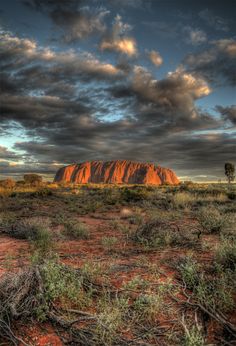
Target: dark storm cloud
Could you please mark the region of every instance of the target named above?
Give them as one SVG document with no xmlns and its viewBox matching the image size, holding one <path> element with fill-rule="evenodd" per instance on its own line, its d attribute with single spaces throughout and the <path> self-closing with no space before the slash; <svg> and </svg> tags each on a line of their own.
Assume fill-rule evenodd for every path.
<svg viewBox="0 0 236 346">
<path fill-rule="evenodd" d="M 151 0 L 108 0 L 108 3 L 112 5 L 113 6 L 118 7 L 119 9 L 123 7 L 130 7 L 135 9 L 138 8 L 149 8 L 151 4 Z"/>
<path fill-rule="evenodd" d="M 3 72 L 1 72 L 0 75 L 0 93 L 9 93 L 13 94 L 17 92 L 18 90 L 17 82 L 8 74 Z"/>
<path fill-rule="evenodd" d="M 19 160 L 19 156 L 13 151 L 12 151 L 7 148 L 3 146 L 0 146 L 0 160 L 13 160 L 17 161 Z"/>
<path fill-rule="evenodd" d="M 216 110 L 221 114 L 224 120 L 226 120 L 230 121 L 233 125 L 236 125 L 236 105 L 233 105 L 225 107 L 218 105 L 217 107 L 216 105 Z"/>
<path fill-rule="evenodd" d="M 71 163 L 80 161 L 96 159 L 104 159 L 104 154 L 107 160 L 116 158 L 129 159 L 136 159 L 142 161 L 153 161 L 168 167 L 172 167 L 183 174 L 205 174 L 209 175 L 214 174 L 219 176 L 223 176 L 223 165 L 227 160 L 231 161 L 235 156 L 236 136 L 215 133 L 209 134 L 191 136 L 180 134 L 174 134 L 164 137 L 157 137 L 149 133 L 140 140 L 140 135 L 136 139 L 129 136 L 120 137 L 121 142 L 119 146 L 117 144 L 118 137 L 114 134 L 117 129 L 113 124 L 113 135 L 111 139 L 108 135 L 102 152 L 98 146 L 96 155 L 94 155 L 95 148 L 92 147 L 92 151 L 87 148 L 86 149 L 78 145 L 70 146 L 66 147 L 68 158 L 64 156 L 57 146 L 49 147 L 45 144 L 40 145 L 33 142 L 18 144 L 17 148 L 23 149 L 48 162 L 53 155 L 57 160 L 63 159 L 65 163 Z M 113 147 L 116 157 L 107 146 L 107 140 Z M 58 167 L 51 165 L 49 171 L 54 172 Z M 92 136 L 90 139 L 90 147 L 93 142 Z M 100 146 L 103 144 L 99 136 Z"/>
<path fill-rule="evenodd" d="M 140 120 L 147 124 L 150 123 L 155 126 L 156 129 L 164 134 L 165 131 L 176 132 L 185 130 L 215 128 L 221 124 L 208 114 L 203 114 L 196 106 L 194 101 L 207 95 L 212 91 L 204 79 L 196 77 L 180 69 L 168 74 L 163 80 L 155 80 L 149 72 L 140 66 L 136 66 L 132 77 L 130 81 L 129 89 L 125 88 L 116 90 L 112 90 L 114 96 L 119 96 L 123 95 L 127 97 L 133 94 L 137 100 L 136 107 L 136 111 Z"/>
<path fill-rule="evenodd" d="M 1 121 L 3 125 L 11 127 L 11 122 L 14 121 L 22 125 L 31 140 L 15 143 L 15 149 L 24 153 L 24 164 L 5 167 L 3 173 L 9 173 L 30 171 L 53 172 L 58 168 L 58 163 L 62 164 L 95 159 L 125 159 L 152 160 L 181 170 L 186 162 L 193 170 L 199 166 L 207 169 L 217 170 L 222 157 L 216 154 L 216 147 L 225 147 L 229 159 L 233 152 L 234 139 L 217 135 L 213 131 L 222 125 L 222 121 L 214 119 L 209 113 L 203 113 L 194 103 L 211 92 L 208 83 L 201 77 L 179 69 L 160 80 L 156 80 L 149 71 L 140 66 L 132 66 L 124 60 L 115 65 L 101 61 L 91 54 L 79 54 L 75 51 L 61 52 L 57 54 L 49 48 L 41 48 L 33 40 L 21 39 L 5 32 L 2 36 L 1 54 L 1 65 L 4 69 L 4 79 L 3 96 L 1 102 Z M 208 129 L 212 130 L 213 134 L 205 137 L 195 132 Z M 112 111 L 122 113 L 120 119 L 111 121 Z M 214 154 L 210 160 L 206 160 L 206 149 Z M 103 119 L 100 115 L 110 117 L 110 121 Z"/>
<path fill-rule="evenodd" d="M 233 39 L 223 39 L 215 41 L 211 42 L 211 47 L 198 53 L 189 55 L 185 58 L 184 63 L 190 72 L 197 72 L 209 81 L 219 84 L 235 86 L 236 84 L 236 41 Z"/>
<path fill-rule="evenodd" d="M 53 173 L 57 170 L 57 166 L 55 166 L 47 164 L 38 164 L 37 162 L 16 164 L 11 164 L 7 161 L 2 161 L 0 162 L 0 166 L 1 176 L 9 177 L 8 176 L 12 177 L 12 176 L 18 179 L 22 178 L 22 174 L 29 173 L 39 173 L 44 175 Z"/>
<path fill-rule="evenodd" d="M 162 143 L 160 147 L 166 154 L 167 163 L 173 163 L 178 171 L 184 175 L 188 174 L 191 176 L 205 174 L 209 176 L 213 174 L 215 178 L 221 176 L 223 177 L 224 171 L 223 167 L 225 162 L 234 160 L 235 156 L 236 138 L 236 133 L 232 134 L 222 133 L 209 133 L 207 134 L 200 134 L 189 136 L 187 134 L 167 139 Z M 163 162 L 165 163 L 165 157 Z"/>
<path fill-rule="evenodd" d="M 88 2 L 81 0 L 70 0 L 66 1 L 62 0 L 25 0 L 24 3 L 31 8 L 42 12 L 48 15 L 56 26 L 63 31 L 62 39 L 68 43 L 81 39 L 85 38 L 93 34 L 96 34 L 104 32 L 106 28 L 104 21 L 105 16 L 110 12 L 103 8 L 92 8 L 88 6 Z"/>
</svg>

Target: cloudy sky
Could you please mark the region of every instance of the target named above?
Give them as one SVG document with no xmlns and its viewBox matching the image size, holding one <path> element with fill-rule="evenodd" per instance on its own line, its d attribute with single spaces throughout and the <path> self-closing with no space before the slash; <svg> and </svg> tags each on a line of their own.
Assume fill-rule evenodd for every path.
<svg viewBox="0 0 236 346">
<path fill-rule="evenodd" d="M 0 178 L 11 176 L 18 178 L 25 172 L 39 172 L 49 178 L 62 165 L 88 160 L 102 160 L 125 159 L 153 162 L 173 169 L 182 179 L 198 181 L 213 181 L 224 177 L 223 165 L 227 161 L 236 162 L 236 23 L 235 18 L 236 4 L 234 0 L 214 1 L 160 0 L 0 0 Z"/>
</svg>

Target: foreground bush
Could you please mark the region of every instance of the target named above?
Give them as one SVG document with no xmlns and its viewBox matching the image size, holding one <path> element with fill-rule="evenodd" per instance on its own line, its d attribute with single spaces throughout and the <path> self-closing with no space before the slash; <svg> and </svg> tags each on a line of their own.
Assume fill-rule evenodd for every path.
<svg viewBox="0 0 236 346">
<path fill-rule="evenodd" d="M 221 242 L 217 248 L 215 258 L 217 263 L 218 263 L 223 266 L 224 269 L 229 270 L 236 271 L 236 239 L 235 237 L 231 237 L 227 238 L 222 236 L 221 241 Z"/>
<path fill-rule="evenodd" d="M 233 308 L 233 294 L 231 284 L 231 276 L 225 275 L 220 271 L 214 272 L 214 275 L 212 275 L 203 269 L 199 263 L 191 257 L 185 257 L 177 267 L 180 273 L 183 282 L 185 287 L 192 291 L 193 296 L 196 301 L 213 311 L 231 311 Z"/>
<path fill-rule="evenodd" d="M 170 222 L 166 221 L 167 222 L 156 220 L 152 220 L 138 227 L 134 234 L 132 235 L 132 239 L 135 241 L 151 247 L 176 246 L 192 246 L 197 245 L 198 242 L 196 236 L 192 233 L 186 230 L 180 229 L 178 225 L 174 222 Z"/>
<path fill-rule="evenodd" d="M 33 218 L 29 219 L 24 219 L 14 223 L 6 227 L 6 233 L 13 237 L 20 239 L 24 239 L 29 240 L 32 246 L 34 252 L 33 255 L 33 260 L 37 262 L 41 261 L 45 258 L 50 257 L 53 253 L 53 241 L 51 231 L 49 227 L 50 223 L 48 219 L 38 218 Z"/>
<path fill-rule="evenodd" d="M 196 326 L 192 326 L 189 330 L 185 324 L 184 329 L 185 333 L 181 346 L 204 346 L 206 345 L 204 335 L 203 337 L 203 332 Z"/>
<path fill-rule="evenodd" d="M 89 239 L 90 235 L 86 225 L 76 220 L 68 220 L 63 223 L 64 226 L 63 233 L 64 234 L 69 237 L 75 239 Z"/>
<path fill-rule="evenodd" d="M 36 218 L 31 218 L 19 220 L 19 221 L 12 224 L 11 226 L 7 227 L 6 232 L 13 237 L 20 239 L 24 239 L 33 240 L 37 239 L 38 236 L 40 232 L 45 231 L 43 230 L 49 231 L 49 223 L 48 219 L 41 218 L 39 217 L 34 217 Z"/>
<path fill-rule="evenodd" d="M 212 206 L 208 207 L 205 207 L 200 209 L 200 210 L 197 214 L 197 219 L 199 223 L 203 230 L 209 233 L 218 233 L 225 229 L 228 226 L 229 220 L 228 216 L 226 215 L 217 208 Z"/>
<path fill-rule="evenodd" d="M 63 299 L 68 299 L 76 303 L 80 300 L 80 293 L 82 289 L 82 279 L 74 270 L 64 266 L 54 260 L 52 261 L 46 261 L 39 266 L 35 265 L 15 273 L 6 273 L 0 280 L 0 337 L 16 345 L 19 341 L 12 331 L 12 324 L 21 318 L 25 320 L 34 318 L 40 321 L 49 320 L 62 327 L 67 328 L 71 327 L 70 321 L 63 320 L 65 314 L 55 307 L 54 302 L 59 298 L 63 304 Z"/>
<path fill-rule="evenodd" d="M 15 322 L 22 320 L 27 323 L 33 320 L 41 321 L 49 321 L 59 328 L 67 345 L 71 344 L 84 346 L 91 345 L 95 346 L 100 345 L 113 345 L 113 341 L 117 345 L 124 344 L 119 339 L 118 331 L 120 326 L 124 323 L 124 316 L 128 308 L 128 300 L 118 298 L 112 299 L 109 294 L 104 294 L 99 300 L 96 312 L 90 313 L 82 309 L 91 307 L 92 303 L 91 297 L 97 292 L 95 284 L 84 277 L 82 272 L 61 264 L 56 259 L 45 261 L 39 265 L 35 265 L 15 273 L 7 273 L 0 278 L 0 342 L 17 345 L 20 339 L 13 333 Z M 83 322 L 78 326 L 74 322 Z M 84 321 L 92 322 L 83 324 Z"/>
</svg>

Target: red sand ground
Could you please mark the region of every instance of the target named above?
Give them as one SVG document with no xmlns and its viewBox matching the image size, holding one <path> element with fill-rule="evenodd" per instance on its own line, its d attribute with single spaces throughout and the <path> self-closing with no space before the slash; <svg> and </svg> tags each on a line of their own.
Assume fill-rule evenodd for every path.
<svg viewBox="0 0 236 346">
<path fill-rule="evenodd" d="M 114 265 L 114 271 L 110 273 L 110 281 L 115 289 L 120 289 L 123 284 L 128 282 L 133 278 L 138 276 L 143 279 L 150 278 L 150 272 L 148 275 L 145 265 L 144 260 L 157 265 L 161 273 L 158 279 L 153 279 L 152 282 L 158 284 L 171 280 L 175 283 L 176 272 L 163 260 L 174 259 L 186 253 L 189 250 L 177 249 L 167 249 L 144 252 L 141 247 L 126 240 L 126 235 L 119 231 L 112 229 L 110 219 L 117 219 L 128 226 L 128 221 L 120 219 L 120 211 L 107 214 L 104 221 L 100 213 L 99 218 L 88 216 L 79 217 L 79 220 L 85 223 L 88 227 L 91 234 L 91 238 L 87 240 L 61 240 L 56 242 L 56 249 L 62 261 L 66 264 L 77 268 L 82 266 L 86 261 L 97 262 L 104 265 Z M 10 263 L 12 270 L 17 270 L 28 262 L 29 254 L 29 244 L 25 241 L 14 239 L 4 235 L 0 235 L 0 276 L 6 271 Z M 52 326 L 48 323 L 41 325 L 35 323 L 29 326 L 19 326 L 19 333 L 20 337 L 27 336 L 24 340 L 35 346 L 60 346 L 62 343 Z M 116 236 L 119 240 L 113 252 L 111 253 L 102 247 L 101 240 L 105 236 Z M 208 251 L 201 251 L 198 255 L 198 259 L 207 264 L 212 258 Z M 209 330 L 215 331 L 215 322 L 210 324 Z M 132 338 L 131 332 L 127 330 L 123 334 Z M 159 316 L 159 323 L 166 324 L 166 320 L 161 320 L 161 316 Z M 232 322 L 236 322 L 236 315 L 231 317 Z M 215 239 L 208 236 L 208 240 L 215 241 Z M 129 227 L 137 227 L 130 224 Z M 209 340 L 212 338 L 210 332 Z M 143 261 L 144 265 L 139 263 Z"/>
</svg>

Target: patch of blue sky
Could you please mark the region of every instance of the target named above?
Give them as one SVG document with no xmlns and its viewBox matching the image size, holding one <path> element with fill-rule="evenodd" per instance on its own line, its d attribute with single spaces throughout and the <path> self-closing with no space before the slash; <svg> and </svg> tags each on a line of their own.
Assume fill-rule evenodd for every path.
<svg viewBox="0 0 236 346">
<path fill-rule="evenodd" d="M 3 146 L 7 147 L 7 148 L 12 150 L 19 151 L 14 149 L 14 144 L 18 142 L 24 141 L 27 139 L 29 139 L 23 127 L 18 124 L 14 122 L 11 122 L 10 126 L 8 127 L 7 131 L 2 131 L 4 132 L 0 133 L 0 145 Z"/>
</svg>

